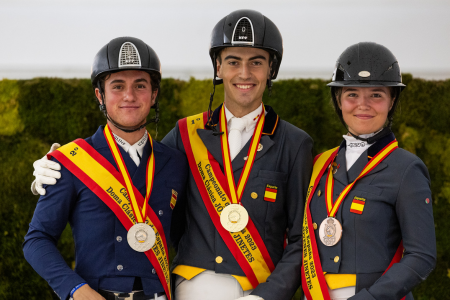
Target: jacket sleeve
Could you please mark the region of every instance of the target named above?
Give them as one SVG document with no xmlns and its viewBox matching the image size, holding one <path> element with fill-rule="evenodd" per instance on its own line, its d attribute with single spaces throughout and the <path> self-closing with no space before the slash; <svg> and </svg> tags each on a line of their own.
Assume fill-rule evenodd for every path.
<svg viewBox="0 0 450 300">
<path fill-rule="evenodd" d="M 178 122 L 177 122 L 176 126 L 162 139 L 161 143 L 162 143 L 171 148 L 177 149 L 183 152 L 184 154 L 184 148 L 182 145 Z"/>
<path fill-rule="evenodd" d="M 433 214 L 431 199 L 430 180 L 427 168 L 420 159 L 416 159 L 406 168 L 401 180 L 396 203 L 396 212 L 401 231 L 403 243 L 404 251 L 403 257 L 400 262 L 395 264 L 368 289 L 364 289 L 350 299 L 400 299 L 410 292 L 413 288 L 426 279 L 434 268 L 436 263 L 436 243 Z"/>
<path fill-rule="evenodd" d="M 185 231 L 186 217 L 186 209 L 187 203 L 186 194 L 187 190 L 186 189 L 180 194 L 173 212 L 172 216 L 171 227 L 171 231 L 170 235 L 172 244 L 176 251 L 178 251 L 178 246 L 179 242 Z M 184 152 L 184 148 L 182 146 L 181 139 L 179 133 L 178 122 L 175 127 L 165 136 L 161 142 L 167 146 L 171 148 L 179 150 Z M 178 171 L 183 172 L 186 174 L 186 180 L 189 175 L 189 168 L 187 160 L 185 156 L 182 158 L 185 162 L 183 170 Z M 187 181 L 185 185 L 187 185 Z"/>
<path fill-rule="evenodd" d="M 62 165 L 61 173 L 61 177 L 56 185 L 46 187 L 47 191 L 46 195 L 39 198 L 35 211 L 23 244 L 23 250 L 26 259 L 38 274 L 45 279 L 58 296 L 62 299 L 68 299 L 71 289 L 80 283 L 86 282 L 69 267 L 60 253 L 56 246 L 59 238 L 66 226 L 69 219 L 71 208 L 75 205 L 76 199 L 76 191 L 72 180 L 73 175 Z"/>
<path fill-rule="evenodd" d="M 302 249 L 302 225 L 304 205 L 305 200 L 312 170 L 312 150 L 313 140 L 308 136 L 303 139 L 292 163 L 288 178 L 285 210 L 288 221 L 287 236 L 288 244 L 284 250 L 282 258 L 277 264 L 274 270 L 265 283 L 259 284 L 251 294 L 259 296 L 266 300 L 276 299 L 281 300 L 287 300 L 291 299 L 300 285 L 301 281 Z"/>
</svg>

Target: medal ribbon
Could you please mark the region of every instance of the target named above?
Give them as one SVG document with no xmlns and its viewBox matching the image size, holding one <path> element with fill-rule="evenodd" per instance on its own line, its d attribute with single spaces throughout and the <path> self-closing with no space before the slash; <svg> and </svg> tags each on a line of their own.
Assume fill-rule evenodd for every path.
<svg viewBox="0 0 450 300">
<path fill-rule="evenodd" d="M 265 118 L 265 112 L 264 105 L 262 105 L 262 111 L 255 128 L 251 141 L 247 156 L 249 157 L 246 161 L 238 183 L 238 187 L 236 188 L 233 172 L 229 148 L 227 124 L 224 105 L 223 104 L 220 113 L 220 129 L 225 133 L 221 135 L 222 156 L 223 156 L 224 171 L 227 178 L 228 188 L 230 192 L 231 200 L 232 204 L 239 204 L 241 201 L 242 195 L 249 177 L 255 158 L 257 150 L 262 134 Z"/>
<path fill-rule="evenodd" d="M 130 176 L 124 161 L 117 144 L 108 125 L 106 125 L 104 130 L 104 134 L 109 147 L 121 174 L 124 179 L 126 186 L 127 193 L 129 197 L 132 207 L 134 215 L 138 223 L 143 223 L 147 216 L 147 211 L 151 210 L 146 208 L 149 206 L 148 201 L 151 194 L 154 179 L 155 163 L 154 157 L 153 153 L 150 154 L 150 158 L 147 162 L 146 183 L 146 195 L 144 203 L 138 203 L 133 189 L 133 184 Z M 153 149 L 153 143 L 149 133 L 147 132 L 149 141 L 152 149 Z M 142 210 L 138 208 L 142 205 Z"/>
<path fill-rule="evenodd" d="M 326 283 L 322 268 L 314 231 L 310 209 L 310 204 L 311 200 L 323 174 L 324 174 L 327 168 L 334 160 L 339 150 L 339 146 L 316 156 L 314 163 L 313 170 L 308 190 L 303 221 L 303 263 L 301 275 L 302 281 L 302 287 L 306 297 L 309 300 L 330 300 L 327 283 Z M 329 216 L 334 216 L 342 201 L 351 189 L 356 181 L 366 175 L 394 150 L 398 147 L 398 143 L 394 140 L 384 148 L 375 156 L 369 162 L 354 182 L 345 188 L 338 199 L 334 204 L 329 200 L 327 200 L 327 208 Z M 332 174 L 330 181 L 331 166 L 327 176 L 327 187 L 326 196 L 331 196 L 327 199 L 332 199 Z M 397 252 L 386 271 L 395 263 L 400 262 L 399 254 L 402 247 L 401 243 Z M 331 190 L 330 194 L 327 193 Z"/>
<path fill-rule="evenodd" d="M 220 221 L 220 216 L 223 209 L 232 203 L 230 200 L 233 194 L 229 192 L 230 185 L 228 179 L 221 170 L 219 164 L 208 151 L 197 132 L 197 129 L 204 129 L 207 118 L 207 112 L 183 119 L 179 121 L 179 128 L 191 171 L 203 201 L 207 210 L 216 229 L 250 282 L 254 288 L 260 283 L 266 282 L 267 278 L 275 268 L 267 249 L 261 237 L 250 217 L 246 228 L 239 232 L 232 233 L 224 229 Z M 246 178 L 240 180 L 248 180 L 248 173 Z M 240 198 L 236 195 L 236 200 Z M 257 142 L 253 139 L 252 143 Z M 247 168 L 247 172 L 251 171 Z"/>
<path fill-rule="evenodd" d="M 393 151 L 398 148 L 398 141 L 394 140 L 386 146 L 379 152 L 369 161 L 361 172 L 355 180 L 351 183 L 346 186 L 337 199 L 333 205 L 333 198 L 334 180 L 332 172 L 333 167 L 331 165 L 329 168 L 326 181 L 326 187 L 325 198 L 328 215 L 330 217 L 334 217 L 343 201 L 358 180 L 362 178 L 366 175 L 372 170 L 381 162 Z M 333 158 L 334 159 L 337 154 L 337 151 Z"/>
<path fill-rule="evenodd" d="M 125 179 L 108 160 L 98 153 L 95 149 L 82 139 L 79 139 L 61 147 L 49 155 L 49 157 L 54 157 L 79 179 L 110 208 L 127 231 L 137 222 L 130 199 Z M 162 225 L 157 216 L 151 208 L 144 210 L 137 206 L 139 212 L 145 211 L 145 223 L 152 227 L 155 233 L 156 238 L 155 245 L 149 250 L 145 252 L 145 254 L 154 268 L 162 284 L 168 298 L 171 299 L 170 279 L 169 268 L 167 243 Z M 129 187 L 135 197 L 136 203 L 148 205 L 148 199 L 150 195 L 152 187 L 149 183 L 149 177 L 147 179 L 147 194 L 145 199 L 138 190 L 132 183 Z M 147 165 L 147 175 L 150 169 L 154 173 L 154 159 L 149 158 Z M 150 173 L 150 179 L 154 179 Z M 115 139 L 111 140 L 115 143 Z"/>
</svg>

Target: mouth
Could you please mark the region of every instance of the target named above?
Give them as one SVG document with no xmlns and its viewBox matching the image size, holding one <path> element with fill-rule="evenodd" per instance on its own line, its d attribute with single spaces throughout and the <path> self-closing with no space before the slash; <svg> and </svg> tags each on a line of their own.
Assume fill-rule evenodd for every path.
<svg viewBox="0 0 450 300">
<path fill-rule="evenodd" d="M 139 107 L 140 106 L 127 105 L 126 106 L 122 106 L 119 108 L 124 109 L 138 109 Z"/>
<path fill-rule="evenodd" d="M 364 114 L 357 114 L 353 116 L 357 117 L 359 119 L 366 120 L 371 119 L 375 116 Z"/>
<path fill-rule="evenodd" d="M 239 89 L 245 91 L 247 91 L 251 89 L 257 85 L 254 84 L 234 84 L 234 86 L 235 86 Z"/>
</svg>

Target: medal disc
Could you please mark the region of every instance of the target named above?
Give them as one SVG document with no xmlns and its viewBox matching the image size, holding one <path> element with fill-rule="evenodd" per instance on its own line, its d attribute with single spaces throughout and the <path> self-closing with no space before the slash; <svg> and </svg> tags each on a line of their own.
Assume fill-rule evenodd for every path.
<svg viewBox="0 0 450 300">
<path fill-rule="evenodd" d="M 153 246 L 156 240 L 156 236 L 154 231 L 151 226 L 144 223 L 137 223 L 130 228 L 127 235 L 127 239 L 128 243 L 132 249 L 138 252 L 144 252 L 150 250 Z"/>
<path fill-rule="evenodd" d="M 243 230 L 247 225 L 249 218 L 247 210 L 241 205 L 237 204 L 231 204 L 226 206 L 221 213 L 220 217 L 220 221 L 222 225 L 227 231 L 232 232 L 238 232 Z"/>
<path fill-rule="evenodd" d="M 325 246 L 333 246 L 337 244 L 341 238 L 342 236 L 342 227 L 340 223 L 337 219 L 332 217 L 329 217 L 322 221 L 322 222 L 319 229 L 319 235 L 320 239 Z"/>
</svg>

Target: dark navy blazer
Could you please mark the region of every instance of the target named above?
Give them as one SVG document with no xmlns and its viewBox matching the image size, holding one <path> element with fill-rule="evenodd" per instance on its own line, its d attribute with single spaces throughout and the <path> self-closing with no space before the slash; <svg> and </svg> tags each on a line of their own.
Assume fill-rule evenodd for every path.
<svg viewBox="0 0 450 300">
<path fill-rule="evenodd" d="M 258 152 L 242 197 L 242 202 L 259 232 L 276 267 L 265 283 L 260 284 L 250 293 L 266 299 L 286 300 L 291 299 L 300 284 L 300 272 L 302 261 L 302 225 L 304 202 L 312 168 L 312 138 L 302 130 L 280 119 L 270 106 L 265 106 L 267 113 L 260 143 L 264 147 Z M 186 231 L 180 241 L 177 254 L 173 262 L 172 269 L 178 265 L 187 265 L 214 271 L 218 273 L 246 276 L 215 228 L 202 199 L 191 171 L 188 178 L 187 202 L 187 219 L 185 227 Z M 220 135 L 214 135 L 210 128 L 196 130 L 205 146 L 223 169 Z M 236 184 L 241 174 L 249 148 L 250 140 L 231 162 Z M 178 125 L 161 141 L 167 145 L 185 152 Z M 277 186 L 278 190 L 275 202 L 265 201 L 264 194 L 267 185 Z M 221 106 L 214 111 L 213 122 L 217 124 Z M 216 260 L 216 256 L 221 256 L 223 260 L 220 264 Z M 285 236 L 288 240 L 288 246 L 284 248 Z"/>
<path fill-rule="evenodd" d="M 436 245 L 429 175 L 426 166 L 418 157 L 403 149 L 399 148 L 395 150 L 366 176 L 358 180 L 341 205 L 336 215 L 343 228 L 342 239 L 335 246 L 327 247 L 319 240 L 319 226 L 327 216 L 325 197 L 326 171 L 322 177 L 310 204 L 312 219 L 318 226 L 315 232 L 323 272 L 343 274 L 356 274 L 356 295 L 350 299 L 377 299 L 388 300 L 400 299 L 426 278 L 433 269 L 436 261 Z M 354 181 L 372 156 L 396 138 L 391 134 L 381 139 L 366 150 L 347 172 L 345 155 L 346 145 L 344 140 L 335 161 L 339 167 L 334 175 L 333 201 L 335 201 L 346 185 Z M 405 250 L 403 258 L 382 276 L 392 259 L 402 239 Z M 354 197 L 366 199 L 362 214 L 349 212 Z M 411 293 L 406 299 L 412 299 Z"/>
<path fill-rule="evenodd" d="M 23 247 L 25 257 L 32 266 L 49 284 L 61 299 L 67 299 L 72 288 L 81 282 L 87 282 L 94 290 L 101 289 L 124 292 L 131 292 L 136 276 L 141 278 L 145 295 L 164 291 L 156 273 L 144 253 L 140 253 L 131 249 L 127 242 L 127 232 L 115 215 L 104 203 L 75 176 L 62 166 L 61 177 L 56 185 L 46 186 L 47 194 L 39 198 Z M 170 239 L 171 218 L 177 214 L 177 205 L 174 211 L 169 207 L 173 188 L 178 194 L 178 205 L 184 201 L 185 188 L 188 169 L 186 158 L 181 152 L 154 141 L 153 145 L 155 157 L 155 173 L 153 189 L 149 202 L 162 224 L 168 243 Z M 74 271 L 69 267 L 60 254 L 56 246 L 59 238 L 68 223 L 70 223 L 75 244 L 75 253 L 76 265 Z M 125 151 L 119 147 L 134 184 L 144 197 L 146 192 L 146 163 L 141 163 L 138 168 Z M 88 143 L 117 168 L 103 133 L 102 125 L 93 136 L 86 139 Z M 144 148 L 142 162 L 146 162 L 151 152 L 150 142 L 147 142 Z"/>
</svg>

